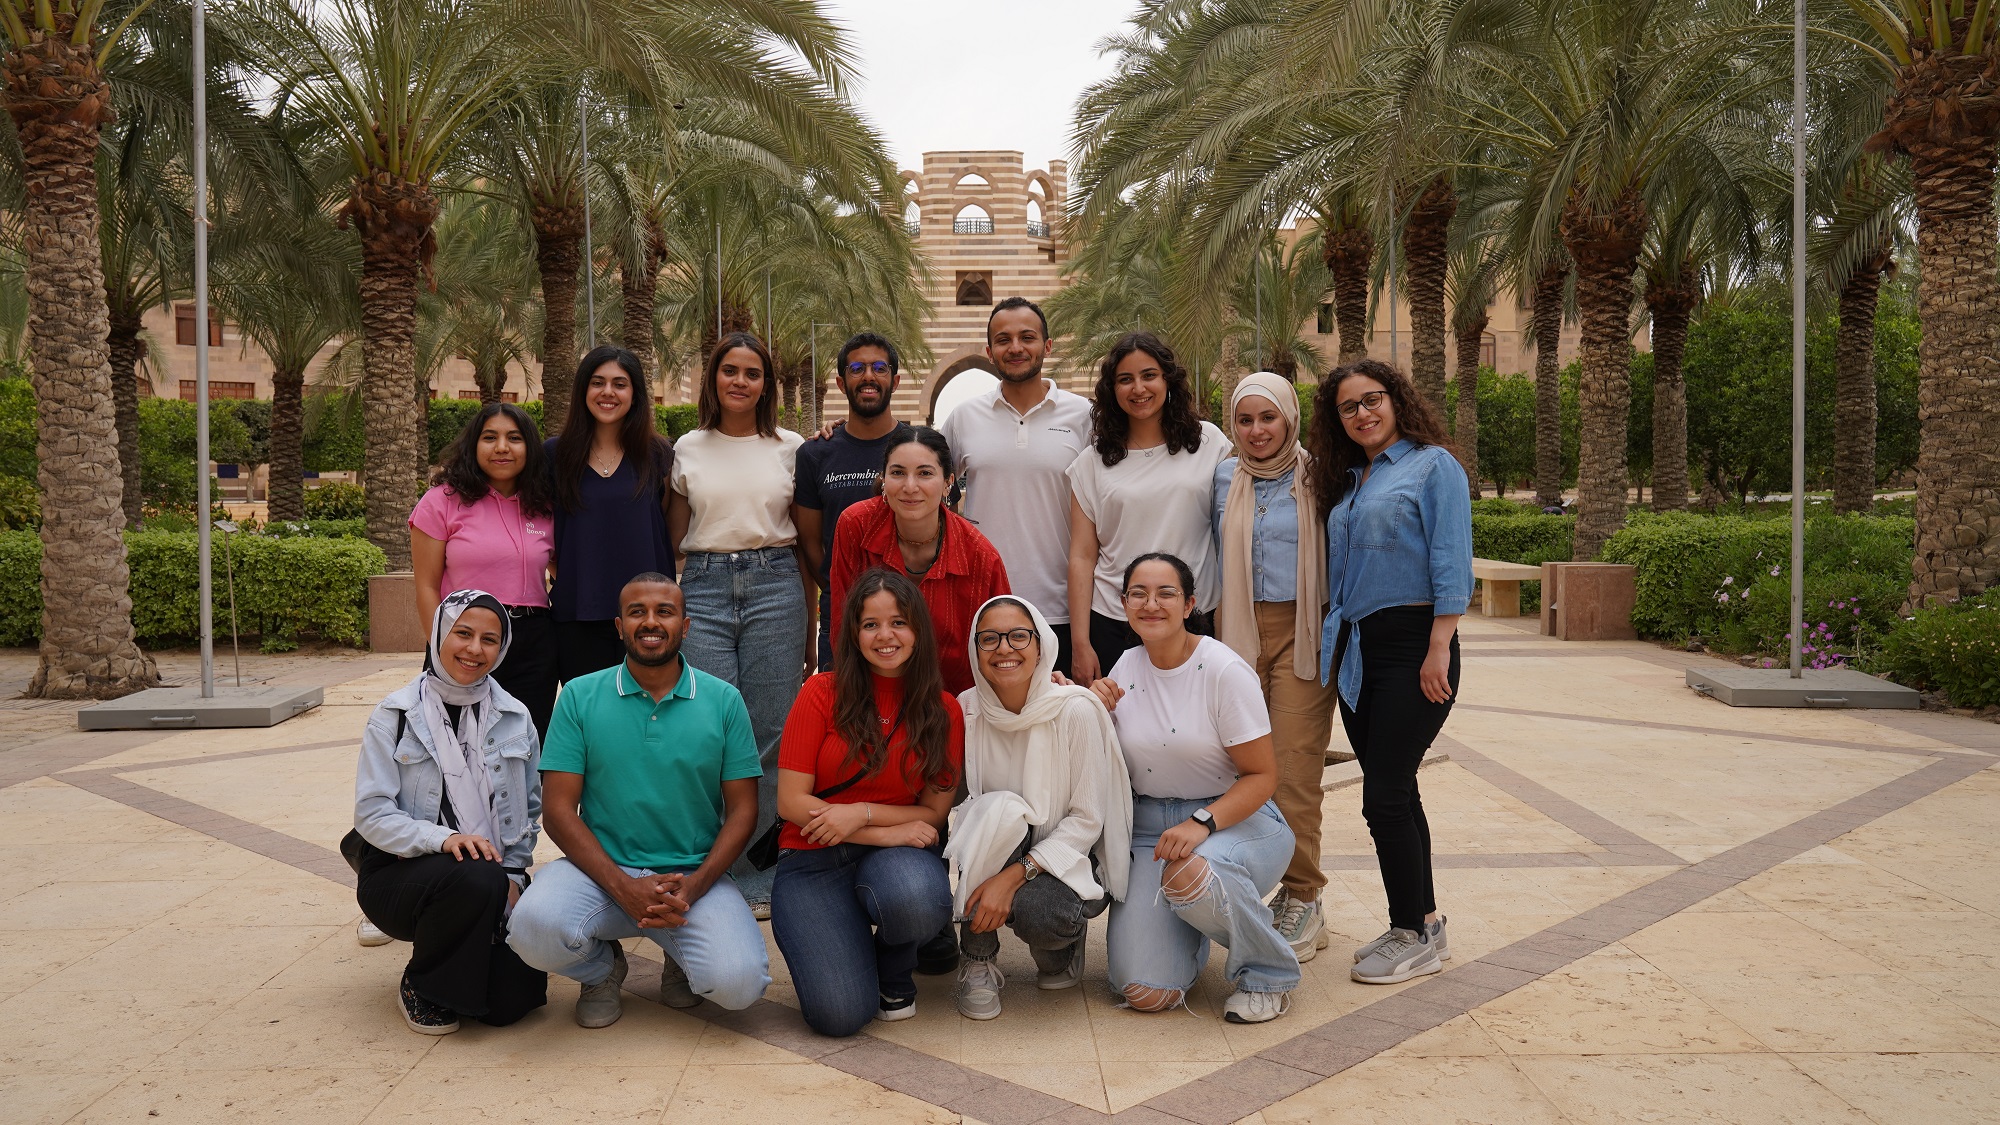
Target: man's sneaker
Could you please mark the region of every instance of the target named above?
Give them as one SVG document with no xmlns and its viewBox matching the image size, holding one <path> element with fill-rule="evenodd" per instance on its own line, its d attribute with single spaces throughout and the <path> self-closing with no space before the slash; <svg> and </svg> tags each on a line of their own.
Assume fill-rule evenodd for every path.
<svg viewBox="0 0 2000 1125">
<path fill-rule="evenodd" d="M 1272 904 L 1275 927 L 1291 947 L 1298 961 L 1303 964 L 1313 959 L 1318 950 L 1326 947 L 1330 940 L 1326 931 L 1319 898 L 1304 900 L 1292 896 L 1282 889 Z"/>
<path fill-rule="evenodd" d="M 670 956 L 665 956 L 659 992 L 661 1002 L 672 1008 L 683 1009 L 695 1007 L 701 1003 L 701 998 L 691 989 L 685 969 Z"/>
<path fill-rule="evenodd" d="M 1225 1003 L 1225 1021 L 1241 1024 L 1253 1024 L 1267 1022 L 1287 1013 L 1290 1006 L 1290 993 L 1248 992 L 1239 990 L 1232 994 Z"/>
<path fill-rule="evenodd" d="M 583 987 L 575 1006 L 575 1018 L 579 1026 L 586 1028 L 603 1028 L 617 1022 L 622 1015 L 620 989 L 628 971 L 628 962 L 622 947 L 613 943 L 613 964 L 610 974 L 601 982 Z"/>
<path fill-rule="evenodd" d="M 403 976 L 399 988 L 399 1007 L 408 1027 L 420 1034 L 437 1036 L 457 1032 L 460 1026 L 456 1013 L 422 997 L 414 989 L 406 972 Z"/>
<path fill-rule="evenodd" d="M 1081 938 L 1064 950 L 1031 950 L 1038 969 L 1037 985 L 1040 990 L 1065 990 L 1076 986 L 1080 983 L 1085 959 L 1085 940 Z M 1055 969 L 1047 968 L 1051 964 L 1061 965 Z"/>
<path fill-rule="evenodd" d="M 917 1014 L 915 995 L 905 998 L 893 998 L 886 995 L 880 995 L 880 1002 L 876 1019 L 883 1022 L 894 1022 L 910 1018 Z"/>
<path fill-rule="evenodd" d="M 1438 921 L 1425 924 L 1426 935 L 1435 948 L 1440 961 L 1447 961 L 1451 959 L 1446 924 L 1448 918 L 1440 917 Z M 1364 960 L 1389 940 L 1395 932 L 1392 928 L 1376 939 L 1360 947 L 1355 951 L 1354 960 L 1357 964 Z"/>
<path fill-rule="evenodd" d="M 960 967 L 960 955 L 955 924 L 947 923 L 940 932 L 920 945 L 915 970 L 919 974 L 937 976 L 952 973 Z"/>
<path fill-rule="evenodd" d="M 966 958 L 960 968 L 954 997 L 957 1009 L 965 1017 L 977 1020 L 990 1020 L 1002 1014 L 1001 993 L 1005 983 L 1005 977 L 995 961 Z"/>
<path fill-rule="evenodd" d="M 1426 935 L 1411 930 L 1393 929 L 1387 941 L 1382 943 L 1365 959 L 1354 966 L 1351 975 L 1355 981 L 1373 984 L 1395 984 L 1423 975 L 1439 972 L 1443 966 L 1436 947 L 1427 940 Z"/>
<path fill-rule="evenodd" d="M 759 901 L 755 900 L 748 902 L 754 919 L 761 921 L 769 921 L 771 917 L 771 903 L 769 899 Z"/>
<path fill-rule="evenodd" d="M 359 945 L 366 947 L 374 947 L 392 943 L 395 939 L 383 931 L 364 916 L 357 924 L 356 937 Z"/>
</svg>

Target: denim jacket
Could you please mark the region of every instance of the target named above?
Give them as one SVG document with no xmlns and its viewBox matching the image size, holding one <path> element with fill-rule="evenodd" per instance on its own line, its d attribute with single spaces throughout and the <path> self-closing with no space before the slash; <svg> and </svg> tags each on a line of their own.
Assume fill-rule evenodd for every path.
<svg viewBox="0 0 2000 1125">
<path fill-rule="evenodd" d="M 1321 682 L 1325 683 L 1338 659 L 1340 697 L 1352 708 L 1357 706 L 1362 677 L 1362 658 L 1349 630 L 1351 653 L 1335 653 L 1341 623 L 1356 623 L 1379 610 L 1394 606 L 1431 603 L 1434 616 L 1464 614 L 1472 592 L 1470 486 L 1461 465 L 1448 449 L 1440 446 L 1418 446 L 1403 438 L 1375 457 L 1365 483 L 1351 484 L 1345 497 L 1332 509 L 1327 522 L 1330 609 L 1322 629 Z"/>
<path fill-rule="evenodd" d="M 415 681 L 384 699 L 373 712 L 364 731 L 356 781 L 355 829 L 373 846 L 404 858 L 436 853 L 453 830 L 440 822 L 444 783 L 428 728 L 417 709 L 418 685 Z M 503 867 L 524 870 L 532 864 L 541 810 L 540 745 L 525 706 L 494 684 L 491 699 L 498 711 L 489 725 L 486 753 L 495 804 L 495 816 Z"/>
</svg>

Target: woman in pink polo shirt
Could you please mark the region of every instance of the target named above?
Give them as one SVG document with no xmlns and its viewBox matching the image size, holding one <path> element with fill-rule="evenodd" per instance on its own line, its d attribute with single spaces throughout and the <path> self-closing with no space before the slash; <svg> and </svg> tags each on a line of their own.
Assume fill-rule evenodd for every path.
<svg viewBox="0 0 2000 1125">
<path fill-rule="evenodd" d="M 492 671 L 493 679 L 527 707 L 538 734 L 545 735 L 556 697 L 555 648 L 547 582 L 553 544 L 552 487 L 542 443 L 532 419 L 514 404 L 492 403 L 479 410 L 448 450 L 428 489 L 409 518 L 419 617 L 428 621 L 445 595 L 460 589 L 485 589 L 503 602 L 511 619 L 512 641 L 508 658 Z"/>
</svg>

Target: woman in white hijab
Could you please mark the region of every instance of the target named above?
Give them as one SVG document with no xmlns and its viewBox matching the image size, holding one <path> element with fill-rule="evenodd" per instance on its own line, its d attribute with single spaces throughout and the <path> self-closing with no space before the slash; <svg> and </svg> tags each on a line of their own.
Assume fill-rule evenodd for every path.
<svg viewBox="0 0 2000 1125">
<path fill-rule="evenodd" d="M 997 965 L 1000 927 L 1007 924 L 1029 947 L 1036 965 L 1038 988 L 1052 990 L 1074 987 L 1081 979 L 1088 921 L 1125 893 L 1130 866 L 1131 786 L 1110 716 L 1092 691 L 1053 681 L 1058 639 L 1040 611 L 1021 598 L 1004 595 L 987 600 L 975 616 L 968 646 L 975 686 L 958 696 L 966 717 L 965 770 L 968 798 L 956 809 L 946 855 L 959 871 L 954 916 L 960 919 L 963 957 L 955 997 L 959 1012 L 985 1021 L 999 1016 L 1004 976 Z"/>
<path fill-rule="evenodd" d="M 494 682 L 490 674 L 505 656 L 511 633 L 507 610 L 492 594 L 464 589 L 444 597 L 434 615 L 425 668 L 413 681 L 378 704 L 364 732 L 356 783 L 355 827 L 340 848 L 358 874 L 357 900 L 367 918 L 391 937 L 414 945 L 398 989 L 400 1011 L 411 1030 L 437 1036 L 458 1030 L 460 1014 L 494 1025 L 510 1024 L 546 1002 L 546 974 L 527 967 L 504 940 L 505 919 L 524 886 L 539 832 L 541 797 L 538 739 L 527 708 Z"/>
</svg>

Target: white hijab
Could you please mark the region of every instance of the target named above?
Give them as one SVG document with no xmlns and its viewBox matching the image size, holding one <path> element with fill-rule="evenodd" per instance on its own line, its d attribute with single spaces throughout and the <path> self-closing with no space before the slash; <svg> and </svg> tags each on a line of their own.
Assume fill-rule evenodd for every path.
<svg viewBox="0 0 2000 1125">
<path fill-rule="evenodd" d="M 491 669 L 499 667 L 511 642 L 511 619 L 497 597 L 480 590 L 458 590 L 443 598 L 434 616 L 425 667 L 419 682 L 419 710 L 431 740 L 433 755 L 443 774 L 446 791 L 460 833 L 482 836 L 497 848 L 501 843 L 493 818 L 491 781 L 484 757 L 485 737 L 493 718 Z M 469 608 L 482 608 L 494 612 L 500 621 L 501 646 L 486 674 L 471 684 L 461 684 L 442 671 L 445 666 L 440 646 L 460 616 Z M 458 723 L 453 726 L 444 705 L 462 706 Z"/>
</svg>

